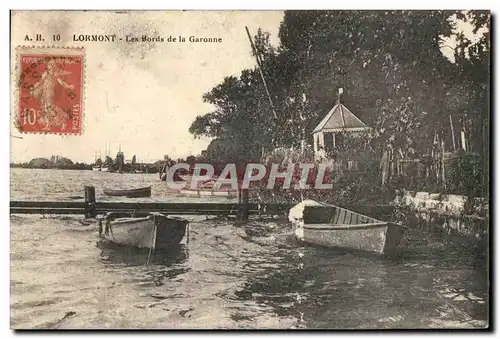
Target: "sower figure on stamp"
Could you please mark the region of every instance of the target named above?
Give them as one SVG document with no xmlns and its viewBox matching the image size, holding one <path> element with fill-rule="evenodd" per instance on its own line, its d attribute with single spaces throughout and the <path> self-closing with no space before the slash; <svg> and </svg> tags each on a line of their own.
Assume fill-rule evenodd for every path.
<svg viewBox="0 0 500 339">
<path fill-rule="evenodd" d="M 60 84 L 63 87 L 69 89 L 74 89 L 74 86 L 66 83 L 62 78 L 62 76 L 71 74 L 71 72 L 66 71 L 58 67 L 54 59 L 47 62 L 46 71 L 41 76 L 40 81 L 35 84 L 30 94 L 39 101 L 41 108 L 41 114 L 45 124 L 44 129 L 49 130 L 50 125 L 55 126 L 60 126 L 64 129 L 66 125 L 66 121 L 69 117 L 69 114 L 54 103 L 54 99 L 56 88 L 56 82 Z"/>
</svg>

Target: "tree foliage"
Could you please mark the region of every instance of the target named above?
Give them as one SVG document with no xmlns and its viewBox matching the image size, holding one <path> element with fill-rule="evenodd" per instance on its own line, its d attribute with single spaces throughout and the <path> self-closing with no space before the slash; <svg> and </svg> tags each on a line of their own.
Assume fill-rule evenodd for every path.
<svg viewBox="0 0 500 339">
<path fill-rule="evenodd" d="M 478 152 L 484 143 L 482 131 L 484 122 L 489 116 L 489 31 L 490 13 L 485 11 L 458 12 L 454 11 L 286 11 L 279 32 L 280 46 L 270 45 L 268 33 L 259 30 L 254 38 L 256 48 L 274 105 L 277 117 L 273 114 L 257 68 L 242 70 L 241 75 L 227 77 L 203 97 L 204 101 L 213 105 L 215 110 L 197 117 L 189 131 L 194 135 L 214 138 L 217 142 L 211 147 L 231 157 L 237 155 L 251 159 L 259 157 L 263 149 L 298 146 L 303 138 L 310 146 L 312 142 L 311 132 L 336 102 L 338 88 L 344 88 L 342 102 L 356 115 L 375 130 L 372 147 L 379 147 L 389 142 L 406 153 L 425 154 L 432 145 L 434 135 L 438 134 L 445 138 L 447 146 L 451 145 L 450 115 L 455 123 L 455 135 L 459 134 L 460 124 L 467 126 L 472 148 Z M 472 40 L 457 29 L 459 20 L 470 22 L 480 37 Z M 457 45 L 453 47 L 454 63 L 442 53 L 443 44 L 453 36 Z"/>
</svg>

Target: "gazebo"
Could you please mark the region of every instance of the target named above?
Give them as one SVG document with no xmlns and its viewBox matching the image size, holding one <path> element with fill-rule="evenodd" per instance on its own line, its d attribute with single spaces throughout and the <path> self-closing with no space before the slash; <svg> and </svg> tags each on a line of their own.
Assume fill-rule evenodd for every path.
<svg viewBox="0 0 500 339">
<path fill-rule="evenodd" d="M 314 140 L 314 152 L 316 160 L 326 157 L 325 151 L 329 151 L 335 149 L 342 141 L 342 133 L 353 133 L 357 134 L 370 129 L 345 106 L 340 101 L 340 95 L 343 93 L 341 88 L 339 92 L 337 104 L 331 109 L 325 117 L 316 127 L 312 132 Z"/>
</svg>

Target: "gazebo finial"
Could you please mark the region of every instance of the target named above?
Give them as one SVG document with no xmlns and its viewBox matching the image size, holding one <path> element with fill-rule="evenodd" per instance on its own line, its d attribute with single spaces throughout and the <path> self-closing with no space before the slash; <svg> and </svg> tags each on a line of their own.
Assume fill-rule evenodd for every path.
<svg viewBox="0 0 500 339">
<path fill-rule="evenodd" d="M 338 89 L 338 104 L 342 103 L 341 102 L 340 100 L 342 93 L 343 95 L 343 89 L 342 87 Z"/>
</svg>

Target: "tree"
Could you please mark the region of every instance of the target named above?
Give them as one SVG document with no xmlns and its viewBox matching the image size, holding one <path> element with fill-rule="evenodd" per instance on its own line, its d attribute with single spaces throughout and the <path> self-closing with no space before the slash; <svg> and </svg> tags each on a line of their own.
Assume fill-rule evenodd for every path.
<svg viewBox="0 0 500 339">
<path fill-rule="evenodd" d="M 204 101 L 215 106 L 215 111 L 196 118 L 189 130 L 193 135 L 217 138 L 222 142 L 237 148 L 237 154 L 246 159 L 259 158 L 262 147 L 268 147 L 271 143 L 273 132 L 269 130 L 270 122 L 269 107 L 261 90 L 256 89 L 259 79 L 256 71 L 244 70 L 239 78 L 233 77 L 226 77 L 222 83 L 203 96 Z"/>
<path fill-rule="evenodd" d="M 192 155 L 188 156 L 186 159 L 186 163 L 190 165 L 191 166 L 193 166 L 196 162 L 196 157 Z"/>
<path fill-rule="evenodd" d="M 216 110 L 196 118 L 189 131 L 195 135 L 215 138 L 229 147 L 236 146 L 235 152 L 248 158 L 258 155 L 261 148 L 289 147 L 298 145 L 302 139 L 312 144 L 311 132 L 336 102 L 336 93 L 339 87 L 344 88 L 343 103 L 366 123 L 376 129 L 371 147 L 379 148 L 389 142 L 404 152 L 425 153 L 433 142 L 434 133 L 440 134 L 451 146 L 450 114 L 456 122 L 470 120 L 476 121 L 471 129 L 476 137 L 488 112 L 489 58 L 489 33 L 485 33 L 476 43 L 455 32 L 453 17 L 468 19 L 480 31 L 489 26 L 489 12 L 421 11 L 286 11 L 279 32 L 281 46 L 277 48 L 269 45 L 269 35 L 259 30 L 255 38 L 256 52 L 260 59 L 277 115 L 273 116 L 257 70 L 243 70 L 239 77 L 228 77 L 204 96 L 205 102 L 213 104 Z M 458 34 L 455 63 L 450 62 L 442 53 L 443 40 L 453 34 Z"/>
<path fill-rule="evenodd" d="M 38 157 L 40 158 L 35 158 L 30 161 L 29 163 L 29 167 L 34 168 L 50 168 L 51 166 L 51 162 L 49 159 Z"/>
<path fill-rule="evenodd" d="M 456 93 L 454 100 L 450 100 L 454 107 L 455 116 L 461 119 L 467 127 L 472 149 L 480 153 L 484 146 L 490 143 L 486 132 L 489 128 L 490 109 L 489 105 L 490 99 L 490 16 L 490 11 L 460 11 L 455 13 L 452 28 L 448 33 L 448 37 L 454 36 L 456 41 L 454 49 L 454 67 L 457 80 L 454 84 L 453 92 Z M 472 32 L 476 35 L 475 39 L 468 37 L 458 29 L 458 22 L 469 22 L 473 27 Z"/>
</svg>

